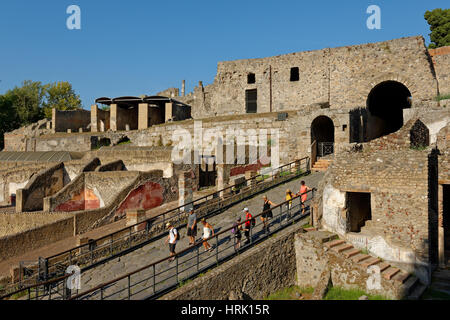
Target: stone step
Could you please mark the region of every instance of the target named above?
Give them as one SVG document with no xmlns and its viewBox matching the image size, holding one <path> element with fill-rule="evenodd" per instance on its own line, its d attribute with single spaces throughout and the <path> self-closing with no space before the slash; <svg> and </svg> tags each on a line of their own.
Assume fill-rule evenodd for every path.
<svg viewBox="0 0 450 320">
<path fill-rule="evenodd" d="M 326 243 L 325 244 L 326 247 L 330 249 L 333 247 L 341 245 L 345 243 L 345 242 L 346 241 L 342 240 L 336 239 L 338 240 L 333 240 Z"/>
<path fill-rule="evenodd" d="M 359 263 L 364 260 L 371 258 L 371 256 L 369 255 L 363 254 L 359 253 L 361 254 L 358 254 L 353 257 L 352 256 L 352 261 L 357 262 L 355 263 Z"/>
<path fill-rule="evenodd" d="M 393 277 L 392 278 L 393 280 L 401 283 L 405 283 L 405 282 L 410 276 L 410 274 L 406 272 L 402 271 L 398 273 Z"/>
<path fill-rule="evenodd" d="M 383 277 L 388 280 L 391 280 L 396 274 L 400 272 L 400 269 L 393 267 L 390 267 L 385 270 L 386 271 L 381 272 L 383 273 Z"/>
<path fill-rule="evenodd" d="M 408 296 L 412 293 L 416 286 L 420 283 L 418 278 L 413 275 L 410 275 L 404 284 L 404 288 L 407 296 Z"/>
<path fill-rule="evenodd" d="M 323 172 L 328 170 L 325 168 L 312 168 L 312 171 Z"/>
<path fill-rule="evenodd" d="M 333 250 L 337 252 L 340 253 L 342 252 L 353 248 L 353 245 L 345 243 L 344 244 L 337 246 L 332 247 L 332 251 Z"/>
<path fill-rule="evenodd" d="M 423 294 L 427 288 L 428 287 L 419 281 L 417 285 L 415 287 L 412 292 L 408 297 L 409 300 L 418 300 Z"/>
<path fill-rule="evenodd" d="M 434 290 L 442 292 L 447 294 L 450 295 L 450 283 L 438 282 L 434 282 L 431 284 L 431 288 Z"/>
<path fill-rule="evenodd" d="M 360 262 L 361 265 L 365 268 L 367 268 L 380 262 L 381 262 L 381 259 L 374 257 L 370 257 L 372 258 L 366 259 Z"/>
<path fill-rule="evenodd" d="M 376 265 L 380 268 L 380 272 L 382 272 L 389 268 L 390 266 L 390 264 L 383 262 L 380 263 Z"/>
<path fill-rule="evenodd" d="M 436 271 L 432 274 L 432 278 L 435 279 L 442 280 L 446 280 L 450 282 L 450 270 L 439 270 L 437 271 Z"/>
<path fill-rule="evenodd" d="M 355 248 L 344 252 L 343 253 L 346 258 L 350 258 L 360 253 L 360 250 Z"/>
</svg>

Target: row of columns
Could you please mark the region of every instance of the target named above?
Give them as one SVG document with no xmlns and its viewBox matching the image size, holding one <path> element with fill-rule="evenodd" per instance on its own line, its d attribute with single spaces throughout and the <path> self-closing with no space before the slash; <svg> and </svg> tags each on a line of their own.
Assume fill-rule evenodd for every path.
<svg viewBox="0 0 450 320">
<path fill-rule="evenodd" d="M 91 132 L 97 132 L 106 131 L 108 127 L 105 123 L 107 120 L 109 123 L 109 128 L 113 131 L 118 131 L 118 121 L 120 117 L 120 107 L 116 104 L 110 104 L 110 111 L 105 111 L 99 110 L 98 105 L 91 105 Z M 151 119 L 150 106 L 148 103 L 140 103 L 138 106 L 138 130 L 146 129 L 150 127 L 149 119 Z M 165 104 L 165 115 L 164 119 L 160 119 L 166 122 L 172 120 L 173 116 L 173 111 L 174 105 L 171 101 Z M 101 116 L 101 113 L 108 113 L 108 116 L 105 115 Z"/>
</svg>

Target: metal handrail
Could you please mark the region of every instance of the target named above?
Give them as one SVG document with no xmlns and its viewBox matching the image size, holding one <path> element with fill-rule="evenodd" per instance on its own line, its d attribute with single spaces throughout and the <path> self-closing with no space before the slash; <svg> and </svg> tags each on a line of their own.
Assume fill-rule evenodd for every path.
<svg viewBox="0 0 450 320">
<path fill-rule="evenodd" d="M 111 239 L 110 245 L 112 245 L 114 236 L 124 231 L 130 230 L 130 234 L 119 238 L 119 239 L 132 236 L 131 229 L 144 223 L 147 223 L 160 217 L 163 216 L 163 221 L 158 223 L 165 223 L 167 220 L 165 216 L 167 214 L 185 207 L 189 205 L 212 196 L 216 199 L 215 195 L 225 191 L 234 187 L 230 186 L 210 194 L 197 199 L 193 201 L 173 209 L 171 209 L 154 217 L 145 220 L 136 224 L 129 226 L 97 239 L 93 241 L 96 242 L 109 238 Z M 2 299 L 9 297 L 15 294 L 47 284 L 51 284 L 65 279 L 71 276 L 69 273 L 55 279 L 42 282 L 27 286 L 14 291 L 0 297 Z M 271 169 L 272 177 L 273 178 L 275 172 L 283 172 L 282 168 L 289 167 L 292 169 L 292 164 L 299 163 L 298 169 L 301 169 L 301 163 L 310 157 L 305 157 L 276 168 Z M 71 252 L 79 250 L 89 245 L 90 244 L 85 244 L 67 250 L 47 258 L 47 260 L 69 253 L 69 258 L 73 257 Z M 263 182 L 266 178 L 267 172 L 265 173 L 261 173 L 251 178 L 245 180 L 243 183 L 251 180 L 257 180 L 258 177 L 262 177 Z M 173 218 L 186 213 L 178 211 L 177 215 L 170 217 Z M 309 163 L 306 161 L 306 171 L 308 172 Z M 167 233 L 165 231 L 161 234 Z"/>
<path fill-rule="evenodd" d="M 177 261 L 178 257 L 197 248 L 203 244 L 204 242 L 214 238 L 216 238 L 216 242 L 218 243 L 218 237 L 232 230 L 236 225 L 235 225 L 219 232 L 214 235 L 179 252 L 173 256 L 168 256 L 164 258 L 145 266 L 139 268 L 131 272 L 125 274 L 112 280 L 103 283 L 79 294 L 73 296 L 68 300 L 75 300 L 94 292 L 100 290 L 104 291 L 104 288 L 116 283 L 121 280 L 128 278 L 128 279 L 133 275 L 149 268 L 153 268 L 157 265 L 170 259 L 175 257 Z M 314 194 L 315 188 L 301 194 L 295 196 L 291 199 L 283 202 L 279 204 L 252 217 L 254 219 L 255 219 L 270 211 L 280 208 L 280 218 L 282 214 L 282 208 L 290 202 L 296 199 L 300 199 L 301 204 L 301 196 L 305 194 L 312 193 L 314 198 Z M 252 219 L 248 219 L 238 224 L 237 225 L 239 226 L 248 222 Z M 250 227 L 250 232 L 254 228 Z M 218 244 L 215 249 L 218 250 Z M 311 201 L 310 197 L 307 201 Z M 250 239 L 252 239 L 252 235 L 250 235 Z M 130 290 L 130 286 L 126 289 Z M 301 217 L 307 216 L 306 214 Z M 178 271 L 177 273 L 177 279 L 178 277 Z M 119 291 L 123 291 L 123 289 Z"/>
</svg>

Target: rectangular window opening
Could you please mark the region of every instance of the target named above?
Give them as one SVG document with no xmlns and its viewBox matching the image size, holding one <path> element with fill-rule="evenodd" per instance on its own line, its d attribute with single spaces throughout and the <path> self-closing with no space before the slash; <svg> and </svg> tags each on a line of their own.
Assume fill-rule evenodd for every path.
<svg viewBox="0 0 450 320">
<path fill-rule="evenodd" d="M 299 68 L 297 67 L 293 67 L 291 68 L 290 77 L 290 81 L 299 81 Z"/>
</svg>

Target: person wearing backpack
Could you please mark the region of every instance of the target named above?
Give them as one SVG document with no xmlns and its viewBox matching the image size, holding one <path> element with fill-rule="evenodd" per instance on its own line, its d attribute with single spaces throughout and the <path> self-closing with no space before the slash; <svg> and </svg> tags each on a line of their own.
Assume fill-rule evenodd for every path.
<svg viewBox="0 0 450 320">
<path fill-rule="evenodd" d="M 166 244 L 169 243 L 169 245 L 170 257 L 169 262 L 173 261 L 175 258 L 175 253 L 176 255 L 175 249 L 177 242 L 179 239 L 179 234 L 176 228 L 169 222 L 166 224 L 166 228 L 169 229 L 169 234 L 165 242 Z"/>
<path fill-rule="evenodd" d="M 233 225 L 231 232 L 233 235 L 235 239 L 235 244 L 234 246 L 235 250 L 239 250 L 240 248 L 242 235 L 241 232 L 243 229 L 241 222 L 241 218 L 239 216 L 236 221 Z"/>
<path fill-rule="evenodd" d="M 250 243 L 250 229 L 254 226 L 256 222 L 252 215 L 250 213 L 248 209 L 249 208 L 244 208 L 245 220 L 246 220 L 244 224 L 244 233 L 247 239 L 245 243 L 246 244 Z"/>
</svg>

